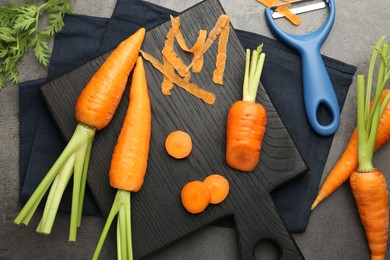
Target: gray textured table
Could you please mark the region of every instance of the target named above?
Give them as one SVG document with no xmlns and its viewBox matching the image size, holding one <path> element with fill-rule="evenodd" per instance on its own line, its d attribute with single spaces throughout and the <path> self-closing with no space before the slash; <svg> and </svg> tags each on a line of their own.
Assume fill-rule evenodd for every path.
<svg viewBox="0 0 390 260">
<path fill-rule="evenodd" d="M 19 146 L 18 133 L 18 87 L 9 84 L 0 93 L 0 171 L 2 175 L 0 183 L 0 259 L 54 259 L 59 257 L 65 259 L 89 259 L 92 254 L 104 223 L 104 219 L 93 217 L 85 217 L 76 243 L 67 243 L 69 214 L 59 213 L 52 234 L 47 237 L 34 233 L 38 221 L 35 217 L 29 227 L 18 227 L 12 223 L 21 206 L 18 200 L 18 157 Z M 368 259 L 368 251 L 364 235 L 348 185 L 344 185 L 332 197 L 321 204 L 312 214 L 306 232 L 299 234 L 292 234 L 306 259 Z M 358 66 L 357 74 L 365 72 L 368 66 L 370 55 L 370 47 L 381 34 L 390 37 L 390 4 L 387 0 L 357 1 L 336 1 L 337 11 L 334 27 L 321 50 L 322 54 Z M 186 238 L 156 254 L 148 259 L 237 259 L 237 248 L 234 230 L 218 227 L 209 227 Z M 221 0 L 223 6 L 231 18 L 232 23 L 235 28 L 258 33 L 273 38 L 264 20 L 263 7 L 254 0 L 233 1 L 229 0 Z M 335 136 L 331 150 L 324 171 L 324 178 L 340 155 L 356 120 L 355 89 L 356 85 L 354 80 L 341 115 L 341 125 Z M 115 5 L 115 0 L 71 0 L 74 13 L 109 18 Z M 26 56 L 19 65 L 22 81 L 46 76 L 46 71 L 30 56 Z M 309 32 L 321 24 L 325 18 L 325 13 L 318 11 L 302 16 L 303 23 L 297 32 Z M 152 0 L 151 2 L 179 11 L 186 9 L 200 0 L 179 1 L 175 0 Z M 386 146 L 374 157 L 377 164 L 390 179 L 390 163 L 385 160 L 390 151 L 390 147 Z M 102 259 L 114 259 L 116 255 L 115 241 L 106 241 L 101 255 Z M 282 28 L 295 32 L 287 22 L 281 22 Z M 5 4 L 6 0 L 0 0 L 0 4 Z M 261 257 L 260 247 L 258 258 L 265 259 Z"/>
</svg>

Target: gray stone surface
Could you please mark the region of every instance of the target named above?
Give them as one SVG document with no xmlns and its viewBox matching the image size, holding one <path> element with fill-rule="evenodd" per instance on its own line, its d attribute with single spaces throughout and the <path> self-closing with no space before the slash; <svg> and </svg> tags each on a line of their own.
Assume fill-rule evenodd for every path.
<svg viewBox="0 0 390 260">
<path fill-rule="evenodd" d="M 91 257 L 104 223 L 104 219 L 86 216 L 78 233 L 77 243 L 67 243 L 69 214 L 59 213 L 51 236 L 41 236 L 34 231 L 38 220 L 34 217 L 29 227 L 17 226 L 12 223 L 21 206 L 18 200 L 18 157 L 19 146 L 18 133 L 18 86 L 8 84 L 0 93 L 0 171 L 1 175 L 0 188 L 0 259 L 87 259 Z M 306 259 L 368 259 L 369 257 L 364 235 L 348 185 L 345 185 L 321 205 L 312 214 L 306 232 L 299 234 L 292 234 Z M 390 37 L 390 3 L 385 0 L 357 1 L 336 1 L 337 11 L 334 27 L 320 51 L 325 55 L 358 66 L 358 73 L 364 73 L 367 69 L 370 57 L 370 48 L 381 34 Z M 237 259 L 237 246 L 234 230 L 217 227 L 208 227 L 149 257 L 149 259 Z M 221 0 L 223 6 L 231 18 L 234 28 L 250 31 L 272 37 L 263 17 L 263 7 L 254 0 L 233 1 L 229 0 Z M 345 146 L 356 120 L 355 89 L 356 85 L 354 81 L 342 112 L 342 123 L 335 136 L 323 175 L 325 177 L 329 170 L 334 164 Z M 103 17 L 110 17 L 115 5 L 115 0 L 71 0 L 74 13 Z M 326 12 L 319 11 L 303 15 L 303 23 L 299 28 L 295 28 L 285 21 L 278 22 L 283 29 L 296 33 L 302 33 L 311 31 L 322 23 L 326 16 Z M 20 64 L 21 80 L 30 80 L 45 76 L 47 70 L 39 65 L 29 54 Z M 175 0 L 149 0 L 157 4 L 180 11 L 185 9 L 200 1 L 196 0 L 179 1 Z M 390 177 L 390 164 L 387 159 L 390 151 L 390 146 L 386 147 L 376 154 L 375 163 Z M 100 259 L 116 259 L 115 239 L 111 233 L 112 238 L 106 241 Z M 5 4 L 6 0 L 0 0 L 1 5 Z M 267 259 L 258 255 L 258 259 Z"/>
</svg>

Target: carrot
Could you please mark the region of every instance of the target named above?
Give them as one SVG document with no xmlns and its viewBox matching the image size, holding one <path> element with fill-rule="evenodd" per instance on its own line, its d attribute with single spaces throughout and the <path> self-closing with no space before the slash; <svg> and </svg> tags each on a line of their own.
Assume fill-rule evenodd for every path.
<svg viewBox="0 0 390 260">
<path fill-rule="evenodd" d="M 358 140 L 357 129 L 355 128 L 345 149 L 342 155 L 328 175 L 318 192 L 317 196 L 311 207 L 312 211 L 320 203 L 328 197 L 335 191 L 345 182 L 347 181 L 352 173 L 358 166 L 358 157 L 357 148 Z M 379 149 L 386 143 L 390 140 L 390 103 L 388 103 L 383 112 L 379 121 L 375 144 L 375 152 Z M 381 99 L 382 104 L 388 92 L 388 89 L 386 89 L 382 93 Z"/>
<path fill-rule="evenodd" d="M 134 70 L 131 83 L 129 104 L 122 128 L 117 141 L 112 157 L 109 175 L 111 187 L 118 189 L 118 190 L 108 217 L 93 256 L 93 259 L 97 259 L 99 255 L 112 222 L 116 215 L 118 215 L 117 224 L 117 235 L 118 259 L 133 259 L 131 236 L 131 225 L 130 196 L 131 192 L 137 192 L 143 184 L 146 171 L 150 144 L 151 130 L 151 109 L 145 72 L 142 57 L 138 57 L 135 69 Z"/>
<path fill-rule="evenodd" d="M 80 122 L 95 128 L 99 130 L 107 126 L 113 116 L 122 96 L 122 94 L 127 84 L 128 76 L 136 63 L 139 51 L 143 41 L 145 33 L 145 29 L 141 29 L 119 45 L 110 55 L 105 62 L 94 75 L 81 93 L 76 104 L 76 119 Z M 111 88 L 107 86 L 114 86 L 118 89 L 117 93 L 113 92 Z"/>
<path fill-rule="evenodd" d="M 14 221 L 17 225 L 23 223 L 27 225 L 31 219 L 40 202 L 51 185 L 51 189 L 47 199 L 42 218 L 37 228 L 37 232 L 46 234 L 50 234 L 62 195 L 73 172 L 74 172 L 73 188 L 69 240 L 75 242 L 77 230 L 81 223 L 82 209 L 84 197 L 87 173 L 92 144 L 96 130 L 102 129 L 109 123 L 113 116 L 118 105 L 126 85 L 129 73 L 131 72 L 138 56 L 145 34 L 145 29 L 142 28 L 120 44 L 109 56 L 102 66 L 94 75 L 81 93 L 77 101 L 75 108 L 75 116 L 78 123 L 74 133 L 67 146 L 26 203 Z"/>
<path fill-rule="evenodd" d="M 382 172 L 374 167 L 373 162 L 373 157 L 378 126 L 381 112 L 387 105 L 390 95 L 387 95 L 384 102 L 379 106 L 379 102 L 384 86 L 390 78 L 390 73 L 388 59 L 388 44 L 381 44 L 386 37 L 381 37 L 375 46 L 369 66 L 367 84 L 364 75 L 358 75 L 358 114 L 357 125 L 358 137 L 358 168 L 350 175 L 350 185 L 358 210 L 361 221 L 365 230 L 371 256 L 371 259 L 385 259 L 387 246 L 389 221 L 388 189 L 386 179 Z M 372 84 L 372 77 L 374 72 L 375 62 L 378 54 L 381 55 L 375 96 L 372 107 L 370 108 L 370 100 Z"/>
<path fill-rule="evenodd" d="M 225 200 L 228 195 L 230 187 L 229 188 L 229 183 L 227 179 L 221 175 L 217 174 L 213 174 L 206 177 L 203 181 L 203 182 L 207 187 L 209 191 L 210 195 L 210 203 L 213 204 L 218 204 Z"/>
<path fill-rule="evenodd" d="M 168 154 L 177 159 L 182 159 L 186 157 L 191 153 L 192 149 L 192 141 L 191 137 L 188 133 L 181 131 L 177 131 L 171 132 L 167 137 L 165 143 L 165 147 Z"/>
<path fill-rule="evenodd" d="M 200 213 L 206 209 L 210 202 L 210 195 L 208 187 L 202 182 L 197 180 L 188 183 L 182 188 L 181 193 L 181 200 L 183 205 L 185 209 L 191 213 L 195 214 Z"/>
<path fill-rule="evenodd" d="M 252 54 L 252 59 L 250 62 L 250 50 L 246 50 L 246 62 L 243 92 L 243 100 L 237 101 L 232 105 L 228 113 L 226 137 L 226 160 L 228 165 L 234 169 L 248 172 L 253 170 L 258 163 L 261 146 L 267 122 L 267 117 L 265 109 L 262 105 L 255 102 L 257 92 L 265 57 L 264 53 L 260 53 L 262 49 L 262 44 Z"/>
</svg>

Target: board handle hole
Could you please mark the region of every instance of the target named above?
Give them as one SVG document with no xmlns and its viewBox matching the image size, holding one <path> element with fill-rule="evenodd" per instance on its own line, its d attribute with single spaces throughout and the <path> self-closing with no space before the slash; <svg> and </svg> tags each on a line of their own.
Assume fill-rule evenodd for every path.
<svg viewBox="0 0 390 260">
<path fill-rule="evenodd" d="M 255 259 L 260 260 L 276 260 L 280 259 L 280 248 L 273 240 L 266 238 L 268 239 L 263 239 L 258 242 L 255 247 Z"/>
</svg>

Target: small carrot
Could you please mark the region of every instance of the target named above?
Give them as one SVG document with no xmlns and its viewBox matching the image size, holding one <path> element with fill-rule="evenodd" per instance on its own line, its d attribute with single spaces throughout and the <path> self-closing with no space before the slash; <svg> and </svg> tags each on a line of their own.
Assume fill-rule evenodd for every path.
<svg viewBox="0 0 390 260">
<path fill-rule="evenodd" d="M 188 183 L 182 188 L 181 193 L 181 200 L 183 205 L 185 209 L 191 213 L 196 214 L 201 212 L 205 210 L 209 204 L 210 202 L 210 195 L 208 187 L 202 182 L 197 180 Z"/>
<path fill-rule="evenodd" d="M 99 255 L 110 227 L 114 218 L 118 214 L 117 242 L 119 259 L 133 259 L 131 236 L 131 222 L 130 199 L 130 193 L 139 191 L 143 184 L 146 171 L 149 151 L 151 132 L 151 110 L 146 77 L 142 58 L 139 56 L 133 73 L 130 91 L 130 97 L 128 109 L 112 157 L 109 175 L 111 187 L 118 189 L 118 190 L 108 217 L 100 238 L 94 253 L 93 259 L 97 259 Z"/>
<path fill-rule="evenodd" d="M 181 131 L 177 131 L 171 132 L 167 137 L 165 143 L 165 147 L 168 154 L 177 159 L 182 159 L 186 157 L 191 153 L 192 149 L 192 141 L 191 137 L 188 133 Z"/>
<path fill-rule="evenodd" d="M 246 50 L 246 62 L 243 92 L 243 100 L 237 101 L 232 105 L 229 111 L 227 121 L 226 144 L 226 160 L 228 165 L 234 169 L 248 172 L 253 170 L 258 163 L 261 146 L 267 122 L 267 115 L 263 106 L 259 103 L 255 103 L 257 91 L 265 58 L 265 53 L 260 53 L 262 49 L 262 45 L 260 45 L 257 50 L 253 51 L 252 56 L 252 60 L 250 63 L 250 50 Z"/>
<path fill-rule="evenodd" d="M 75 116 L 78 124 L 72 137 L 67 146 L 31 196 L 14 221 L 17 224 L 23 223 L 27 225 L 31 219 L 40 202 L 51 185 L 51 189 L 45 206 L 42 218 L 37 228 L 37 232 L 46 234 L 50 234 L 62 195 L 73 172 L 74 172 L 71 216 L 69 240 L 72 241 L 76 240 L 77 227 L 80 226 L 81 220 L 87 173 L 92 144 L 96 130 L 99 130 L 107 126 L 113 116 L 118 105 L 128 80 L 128 75 L 132 71 L 145 36 L 145 29 L 142 28 L 120 44 L 109 56 L 104 63 L 91 79 L 80 94 L 75 107 Z"/>
<path fill-rule="evenodd" d="M 358 139 L 357 128 L 355 128 L 345 149 L 343 153 L 340 158 L 330 172 L 319 190 L 316 198 L 312 205 L 311 209 L 313 210 L 320 203 L 328 197 L 335 191 L 344 183 L 348 180 L 353 171 L 358 167 L 358 154 L 357 149 Z M 388 103 L 384 110 L 382 114 L 378 125 L 378 129 L 376 137 L 375 148 L 375 152 L 379 149 L 390 140 L 390 103 Z M 389 89 L 385 89 L 382 93 L 382 104 L 387 94 Z"/>
<path fill-rule="evenodd" d="M 207 187 L 209 189 L 210 197 L 210 203 L 213 204 L 218 204 L 225 200 L 229 193 L 229 189 L 230 189 L 229 183 L 227 179 L 221 175 L 217 174 L 213 174 L 206 177 L 203 181 L 203 182 Z"/>
<path fill-rule="evenodd" d="M 378 126 L 381 112 L 389 101 L 390 95 L 388 95 L 383 103 L 379 107 L 379 102 L 384 86 L 390 78 L 390 73 L 388 59 L 388 44 L 381 44 L 385 37 L 381 37 L 375 46 L 369 67 L 368 79 L 366 84 L 364 75 L 358 75 L 357 86 L 358 84 L 358 117 L 357 121 L 358 141 L 358 168 L 350 175 L 350 185 L 358 210 L 361 221 L 365 230 L 368 243 L 371 255 L 371 259 L 380 260 L 385 260 L 386 254 L 388 237 L 389 217 L 388 191 L 386 179 L 382 172 L 374 167 L 373 162 L 373 157 Z M 369 100 L 371 95 L 372 79 L 377 54 L 381 55 L 377 84 L 375 89 L 376 93 L 371 110 Z"/>
</svg>

